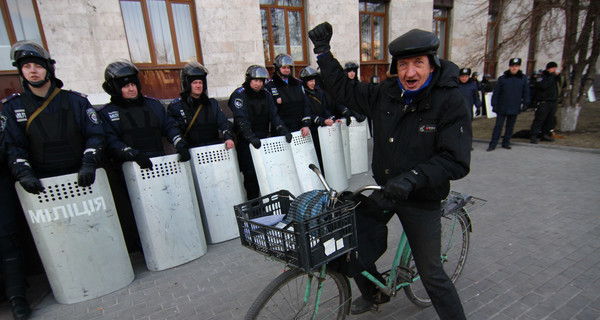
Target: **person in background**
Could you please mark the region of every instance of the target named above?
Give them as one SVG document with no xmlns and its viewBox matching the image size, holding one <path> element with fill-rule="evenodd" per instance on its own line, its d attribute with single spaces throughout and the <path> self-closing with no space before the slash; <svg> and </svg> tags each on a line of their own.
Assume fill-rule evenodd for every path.
<svg viewBox="0 0 600 320">
<path fill-rule="evenodd" d="M 225 148 L 228 150 L 234 147 L 233 134 L 233 124 L 229 122 L 215 99 L 208 97 L 207 90 L 207 76 L 208 72 L 205 67 L 196 61 L 192 61 L 187 63 L 181 72 L 180 78 L 182 87 L 181 97 L 172 101 L 167 108 L 168 114 L 175 119 L 183 137 L 190 147 L 195 147 L 221 143 L 222 141 L 219 134 L 219 130 L 221 131 L 225 142 Z"/>
<path fill-rule="evenodd" d="M 379 206 L 383 214 L 394 212 L 399 216 L 411 247 L 418 271 L 435 309 L 441 319 L 465 319 L 463 307 L 454 285 L 444 271 L 441 259 L 441 202 L 449 194 L 450 181 L 462 178 L 469 173 L 472 135 L 471 122 L 465 100 L 458 88 L 458 68 L 454 63 L 439 59 L 436 52 L 441 41 L 431 32 L 414 29 L 395 39 L 388 46 L 392 59 L 388 78 L 378 85 L 366 84 L 349 80 L 345 75 L 341 66 L 330 51 L 330 41 L 333 34 L 332 26 L 326 21 L 312 29 L 309 33 L 325 85 L 347 105 L 367 114 L 373 121 L 373 148 L 372 171 L 376 183 L 384 187 L 383 191 L 374 191 L 369 198 Z M 352 302 L 351 313 L 358 314 L 366 312 L 378 304 L 389 301 L 389 297 L 379 291 L 375 285 L 360 274 L 360 270 L 367 270 L 378 279 L 382 277 L 375 265 L 382 246 L 376 240 L 370 247 L 359 247 L 362 239 L 359 231 L 358 263 L 352 263 L 353 275 L 362 296 Z M 363 260 L 362 255 L 370 257 Z M 385 237 L 381 243 L 386 243 Z"/>
<path fill-rule="evenodd" d="M 477 107 L 476 108 L 476 114 L 480 113 L 480 110 L 482 105 L 481 101 L 479 97 L 479 90 L 476 82 L 469 77 L 471 73 L 471 68 L 462 68 L 459 72 L 459 88 L 468 103 L 468 110 L 471 116 L 471 119 L 473 119 L 473 106 Z"/>
<path fill-rule="evenodd" d="M 274 60 L 274 71 L 272 81 L 266 84 L 266 88 L 271 94 L 276 104 L 278 115 L 284 123 L 287 128 L 292 132 L 300 130 L 303 137 L 307 136 L 310 132 L 310 120 L 309 103 L 303 89 L 302 83 L 292 75 L 293 60 L 288 54 L 278 54 Z"/>
<path fill-rule="evenodd" d="M 511 149 L 510 140 L 512 137 L 514 127 L 518 114 L 529 106 L 530 102 L 530 92 L 527 78 L 520 69 L 521 62 L 521 58 L 513 58 L 509 60 L 509 70 L 506 70 L 503 75 L 499 77 L 498 81 L 494 89 L 492 99 L 492 106 L 493 110 L 497 115 L 495 125 L 492 133 L 492 137 L 487 150 L 488 152 L 495 150 L 500 138 L 505 121 L 506 126 L 502 143 L 502 147 L 506 149 Z"/>
<path fill-rule="evenodd" d="M 546 69 L 539 75 L 535 78 L 533 86 L 535 101 L 535 116 L 531 126 L 530 135 L 530 142 L 534 144 L 538 144 L 538 136 L 541 135 L 541 140 L 550 142 L 554 141 L 552 134 L 555 124 L 555 119 L 560 89 L 560 76 L 556 72 L 558 66 L 556 62 L 551 61 L 546 65 Z"/>
<path fill-rule="evenodd" d="M 271 95 L 264 86 L 265 81 L 269 78 L 268 72 L 264 67 L 257 65 L 252 65 L 247 70 L 245 74 L 245 81 L 242 86 L 236 89 L 230 96 L 228 104 L 233 113 L 234 119 L 234 127 L 236 131 L 238 139 L 236 146 L 238 161 L 241 170 L 244 177 L 244 186 L 248 200 L 256 198 L 260 195 L 259 185 L 250 151 L 250 144 L 258 150 L 261 146 L 260 139 L 270 137 L 272 132 L 278 135 L 285 136 L 288 143 L 292 142 L 292 135 L 289 130 L 277 114 L 277 108 Z"/>
<path fill-rule="evenodd" d="M 316 80 L 321 77 L 316 70 L 310 67 L 305 67 L 300 73 L 300 77 L 303 83 L 305 92 L 309 99 L 310 104 L 311 124 L 310 131 L 320 166 L 323 169 L 322 157 L 317 127 L 321 126 L 331 126 L 334 122 L 334 117 L 328 109 L 325 94 L 321 89 L 316 86 Z"/>
</svg>

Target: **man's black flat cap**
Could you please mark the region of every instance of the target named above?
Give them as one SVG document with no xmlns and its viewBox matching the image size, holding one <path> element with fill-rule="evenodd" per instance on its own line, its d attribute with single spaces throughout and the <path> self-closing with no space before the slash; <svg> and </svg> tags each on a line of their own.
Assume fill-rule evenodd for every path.
<svg viewBox="0 0 600 320">
<path fill-rule="evenodd" d="M 436 53 L 440 43 L 439 38 L 433 33 L 417 29 L 413 29 L 393 40 L 389 45 L 389 53 L 395 58 L 403 58 Z"/>
</svg>

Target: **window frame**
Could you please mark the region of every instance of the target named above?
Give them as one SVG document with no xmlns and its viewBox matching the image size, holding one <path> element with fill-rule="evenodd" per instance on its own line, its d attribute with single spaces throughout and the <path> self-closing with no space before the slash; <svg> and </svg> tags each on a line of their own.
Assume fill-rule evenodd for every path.
<svg viewBox="0 0 600 320">
<path fill-rule="evenodd" d="M 0 0 L 0 5 L 2 18 L 6 28 L 9 41 L 11 46 L 18 41 L 16 35 L 10 14 L 8 5 L 6 0 Z M 47 44 L 40 17 L 37 1 L 33 0 L 29 0 L 32 4 L 34 11 L 35 16 L 43 47 L 48 50 Z M 11 70 L 0 70 L 0 75 L 7 75 L 18 74 L 18 70 L 15 69 Z"/>
<path fill-rule="evenodd" d="M 140 2 L 143 18 L 146 38 L 148 43 L 148 47 L 151 63 L 141 62 L 142 63 L 131 61 L 141 70 L 152 70 L 181 69 L 186 63 L 186 61 L 180 61 L 179 48 L 177 44 L 177 38 L 171 4 L 186 4 L 190 6 L 190 15 L 193 31 L 194 43 L 196 50 L 196 58 L 198 62 L 202 63 L 202 54 L 199 36 L 198 21 L 196 13 L 195 0 L 163 0 L 165 1 L 173 50 L 173 54 L 175 58 L 175 64 L 160 64 L 157 62 L 156 49 L 152 32 L 147 2 L 149 0 L 119 0 L 119 6 L 123 22 L 125 22 L 121 5 L 122 2 Z M 129 40 L 129 36 L 125 30 L 130 60 L 131 58 L 131 50 Z"/>
<path fill-rule="evenodd" d="M 445 13 L 445 17 L 439 17 L 433 16 L 433 21 L 435 24 L 435 30 L 431 31 L 440 39 L 439 31 L 440 24 L 443 24 L 444 33 L 443 46 L 443 54 L 438 54 L 439 58 L 444 59 L 448 59 L 449 36 L 449 19 L 451 8 L 447 7 L 441 7 L 435 6 L 433 10 L 439 10 Z"/>
<path fill-rule="evenodd" d="M 299 12 L 301 25 L 302 49 L 303 54 L 302 55 L 303 60 L 294 60 L 294 66 L 308 66 L 307 40 L 306 35 L 307 34 L 305 16 L 305 1 L 301 0 L 300 6 L 279 5 L 279 0 L 273 0 L 276 4 L 260 4 L 260 11 L 266 10 L 267 24 L 269 42 L 269 60 L 265 60 L 265 65 L 268 67 L 273 67 L 273 63 L 275 58 L 274 51 L 273 31 L 270 11 L 274 8 L 284 10 L 284 15 L 286 31 L 286 51 L 291 57 L 291 48 L 289 26 L 288 11 Z M 262 27 L 262 14 L 261 12 L 261 29 Z"/>
<path fill-rule="evenodd" d="M 381 48 L 383 51 L 383 59 L 373 59 L 362 61 L 362 52 L 359 52 L 359 56 L 360 64 L 388 64 L 388 52 L 387 48 L 388 42 L 388 21 L 387 17 L 388 11 L 388 7 L 387 2 L 377 1 L 359 0 L 359 30 L 360 28 L 359 37 L 359 51 L 362 47 L 362 15 L 371 15 L 370 21 L 371 41 L 371 52 L 374 53 L 374 21 L 373 17 L 383 17 L 383 42 Z M 367 11 L 366 3 L 379 3 L 384 5 L 384 12 Z"/>
</svg>

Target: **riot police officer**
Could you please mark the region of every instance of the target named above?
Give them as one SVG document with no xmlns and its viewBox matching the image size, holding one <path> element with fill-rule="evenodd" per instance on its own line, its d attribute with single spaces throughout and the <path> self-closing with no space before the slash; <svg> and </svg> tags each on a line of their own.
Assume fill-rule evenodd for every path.
<svg viewBox="0 0 600 320">
<path fill-rule="evenodd" d="M 257 149 L 261 147 L 261 143 L 260 139 L 270 137 L 272 129 L 276 134 L 285 136 L 288 143 L 292 141 L 292 136 L 289 130 L 277 114 L 277 108 L 271 95 L 264 87 L 264 83 L 269 77 L 267 70 L 263 67 L 258 65 L 252 65 L 247 70 L 245 74 L 245 82 L 231 94 L 228 103 L 234 115 L 234 124 L 238 139 L 236 147 L 240 169 L 244 176 L 244 186 L 247 195 L 247 199 L 253 199 L 259 197 L 259 187 L 257 178 L 250 152 L 249 145 L 250 144 Z"/>
<path fill-rule="evenodd" d="M 271 94 L 276 104 L 278 113 L 281 119 L 289 130 L 294 131 L 301 130 L 302 136 L 309 135 L 310 118 L 309 103 L 303 89 L 301 82 L 292 75 L 293 60 L 288 54 L 278 54 L 274 60 L 274 66 L 275 70 L 273 74 L 272 81 L 266 84 L 267 89 Z"/>
<path fill-rule="evenodd" d="M 18 233 L 17 215 L 21 213 L 13 184 L 9 176 L 8 167 L 6 161 L 6 146 L 4 136 L 4 132 L 6 125 L 6 118 L 3 114 L 0 118 L 0 202 L 2 206 L 0 213 L 0 274 L 2 274 L 5 294 L 11 304 L 13 315 L 15 319 L 24 319 L 28 317 L 31 312 L 30 306 L 26 299 L 26 282 L 24 270 L 23 254 Z"/>
<path fill-rule="evenodd" d="M 191 147 L 195 147 L 220 143 L 219 131 L 220 129 L 225 140 L 226 149 L 230 149 L 234 147 L 233 136 L 233 124 L 229 122 L 219 106 L 216 100 L 208 97 L 207 90 L 207 76 L 208 72 L 205 67 L 196 61 L 193 61 L 186 64 L 183 69 L 180 77 L 183 90 L 180 94 L 181 97 L 174 100 L 170 103 L 167 109 L 168 114 L 175 119 L 184 138 Z"/>
<path fill-rule="evenodd" d="M 303 83 L 305 92 L 309 99 L 310 104 L 311 124 L 310 129 L 312 138 L 318 159 L 321 168 L 323 168 L 322 157 L 317 127 L 322 126 L 331 126 L 334 122 L 334 117 L 328 109 L 325 93 L 321 89 L 316 86 L 316 80 L 320 77 L 317 71 L 311 67 L 305 67 L 300 73 L 300 78 Z"/>
<path fill-rule="evenodd" d="M 107 141 L 107 150 L 110 156 L 122 162 L 127 161 L 136 161 L 142 169 L 152 169 L 152 163 L 149 157 L 163 156 L 165 153 L 162 142 L 163 135 L 173 144 L 180 156 L 180 161 L 188 161 L 190 157 L 187 143 L 181 136 L 176 123 L 167 113 L 164 107 L 158 100 L 144 96 L 141 92 L 141 85 L 138 75 L 138 69 L 129 61 L 123 60 L 110 63 L 105 70 L 105 81 L 101 87 L 111 96 L 111 102 L 99 110 L 106 133 Z"/>
<path fill-rule="evenodd" d="M 2 112 L 7 118 L 6 131 L 7 153 L 9 164 L 13 174 L 27 192 L 37 194 L 45 189 L 38 178 L 78 172 L 78 184 L 83 187 L 91 185 L 95 179 L 95 171 L 101 151 L 104 145 L 104 132 L 95 111 L 85 96 L 76 92 L 61 90 L 63 82 L 55 77 L 54 70 L 55 62 L 44 48 L 32 41 L 21 41 L 14 44 L 11 49 L 11 56 L 13 63 L 18 69 L 23 82 L 24 92 L 15 94 L 2 101 L 4 107 Z"/>
</svg>

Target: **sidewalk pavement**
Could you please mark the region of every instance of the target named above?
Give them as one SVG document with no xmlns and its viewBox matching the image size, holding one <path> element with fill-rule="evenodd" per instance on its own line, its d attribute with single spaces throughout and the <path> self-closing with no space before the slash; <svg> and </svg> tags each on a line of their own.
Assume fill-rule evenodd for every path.
<svg viewBox="0 0 600 320">
<path fill-rule="evenodd" d="M 587 150 L 515 144 L 512 150 L 499 149 L 486 153 L 487 142 L 475 142 L 470 175 L 453 183 L 453 188 L 487 200 L 486 205 L 471 213 L 473 231 L 466 266 L 456 284 L 469 319 L 598 319 L 600 315 L 600 204 L 600 153 Z M 240 246 L 238 238 L 209 246 L 207 254 L 192 262 L 165 271 L 151 272 L 147 270 L 141 254 L 131 255 L 136 279 L 125 288 L 99 298 L 71 305 L 59 305 L 50 293 L 34 308 L 33 319 L 241 319 L 256 296 L 283 268 L 282 264 L 267 260 L 261 255 Z M 371 312 L 349 319 L 436 319 L 433 308 L 422 309 L 415 306 L 400 292 L 391 302 L 382 306 L 380 312 Z M 388 226 L 390 235 L 388 247 L 395 248 L 400 224 L 394 217 Z M 349 189 L 372 183 L 370 173 L 352 176 Z M 387 253 L 379 261 L 380 267 L 391 262 L 391 254 Z M 10 315 L 4 302 L 0 315 Z"/>
</svg>

